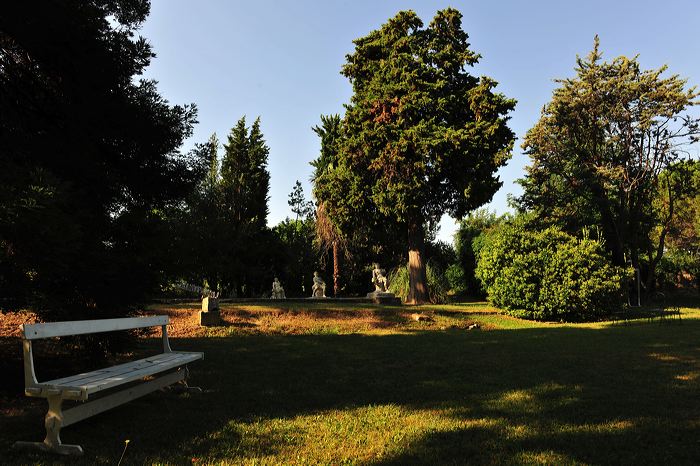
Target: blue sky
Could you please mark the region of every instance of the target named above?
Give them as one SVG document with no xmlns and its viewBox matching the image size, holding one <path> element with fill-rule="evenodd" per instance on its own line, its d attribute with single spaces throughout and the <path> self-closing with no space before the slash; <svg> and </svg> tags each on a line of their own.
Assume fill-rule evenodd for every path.
<svg viewBox="0 0 700 466">
<path fill-rule="evenodd" d="M 521 139 L 538 118 L 556 85 L 552 79 L 572 76 L 576 55 L 586 55 L 592 47 L 594 35 L 599 34 L 605 59 L 639 54 L 643 68 L 657 68 L 667 63 L 670 72 L 688 78 L 690 86 L 700 84 L 700 35 L 697 31 L 700 1 L 658 1 L 478 1 L 302 0 L 291 1 L 153 0 L 150 17 L 140 31 L 157 53 L 145 76 L 159 81 L 160 93 L 173 104 L 197 103 L 200 121 L 185 148 L 204 141 L 215 131 L 222 142 L 239 117 L 246 115 L 250 123 L 258 115 L 270 152 L 269 167 L 271 178 L 269 225 L 273 225 L 291 215 L 286 199 L 296 180 L 300 180 L 310 198 L 310 161 L 317 156 L 321 144 L 311 127 L 319 123 L 320 114 L 343 113 L 343 104 L 349 101 L 352 86 L 339 72 L 353 46 L 352 40 L 375 30 L 400 10 L 414 9 L 427 25 L 438 10 L 452 5 L 463 13 L 463 28 L 469 35 L 473 50 L 481 54 L 483 59 L 471 72 L 476 75 L 487 75 L 499 82 L 498 91 L 518 100 L 510 125 L 518 137 L 511 162 L 498 173 L 504 185 L 488 206 L 499 213 L 507 212 L 507 194 L 517 195 L 521 192 L 515 180 L 522 177 L 527 160 L 520 148 Z M 450 241 L 456 225 L 446 216 L 441 223 L 440 239 Z"/>
</svg>

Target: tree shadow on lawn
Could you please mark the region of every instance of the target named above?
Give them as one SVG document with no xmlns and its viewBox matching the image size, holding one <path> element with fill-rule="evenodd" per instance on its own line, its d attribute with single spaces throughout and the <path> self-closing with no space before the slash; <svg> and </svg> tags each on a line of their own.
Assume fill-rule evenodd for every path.
<svg viewBox="0 0 700 466">
<path fill-rule="evenodd" d="M 395 406 L 408 413 L 438 412 L 445 425 L 419 429 L 406 439 L 378 446 L 385 450 L 381 458 L 358 458 L 361 462 L 394 464 L 421 463 L 433 464 L 550 462 L 623 463 L 696 463 L 700 457 L 698 392 L 700 321 L 684 321 L 682 326 L 640 325 L 599 329 L 564 327 L 466 332 L 462 330 L 391 335 L 249 335 L 224 338 L 176 339 L 174 349 L 205 351 L 205 361 L 191 365 L 191 384 L 205 388 L 202 395 L 153 394 L 68 428 L 62 434 L 65 443 L 81 443 L 87 453 L 78 463 L 113 462 L 120 457 L 124 439 L 131 439 L 128 457 L 137 462 L 191 462 L 191 458 L 237 461 L 279 454 L 295 445 L 284 439 L 323 435 L 312 423 L 300 428 L 283 422 L 332 410 L 351 411 L 364 407 Z M 0 451 L 6 450 L 5 462 L 46 458 L 7 451 L 12 440 L 42 439 L 41 419 L 19 416 L 4 419 Z M 283 420 L 261 430 L 253 428 L 256 423 Z M 250 437 L 254 437 L 254 450 L 249 450 Z"/>
</svg>

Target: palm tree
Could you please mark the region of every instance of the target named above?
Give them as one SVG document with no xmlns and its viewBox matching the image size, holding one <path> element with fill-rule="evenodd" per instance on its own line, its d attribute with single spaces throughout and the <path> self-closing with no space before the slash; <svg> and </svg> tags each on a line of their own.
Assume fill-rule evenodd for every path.
<svg viewBox="0 0 700 466">
<path fill-rule="evenodd" d="M 316 234 L 317 242 L 321 250 L 328 252 L 332 247 L 333 259 L 333 272 L 334 296 L 338 296 L 340 286 L 339 249 L 343 249 L 347 255 L 347 245 L 343 235 L 327 215 L 323 198 L 319 199 L 315 187 L 322 175 L 333 168 L 337 160 L 337 156 L 342 138 L 342 121 L 338 114 L 325 116 L 321 114 L 321 126 L 313 126 L 313 130 L 321 139 L 321 152 L 318 158 L 310 163 L 315 168 L 311 180 L 314 185 L 313 195 L 317 202 L 316 219 Z"/>
</svg>

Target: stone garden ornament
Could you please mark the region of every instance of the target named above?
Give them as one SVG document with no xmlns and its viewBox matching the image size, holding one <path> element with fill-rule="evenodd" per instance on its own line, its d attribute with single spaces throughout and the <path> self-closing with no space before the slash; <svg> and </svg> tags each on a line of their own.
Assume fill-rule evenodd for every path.
<svg viewBox="0 0 700 466">
<path fill-rule="evenodd" d="M 372 273 L 372 282 L 375 287 L 375 292 L 385 293 L 388 292 L 388 283 L 385 270 L 380 268 L 378 263 L 373 263 L 374 267 Z"/>
<path fill-rule="evenodd" d="M 286 299 L 285 293 L 283 288 L 280 282 L 277 277 L 275 277 L 272 286 L 272 291 L 271 298 L 274 299 Z"/>
<path fill-rule="evenodd" d="M 325 291 L 326 285 L 323 279 L 319 276 L 318 272 L 314 272 L 312 290 L 312 298 L 325 298 Z"/>
<path fill-rule="evenodd" d="M 373 263 L 372 278 L 371 280 L 376 290 L 367 294 L 367 298 L 371 299 L 373 303 L 381 304 L 400 305 L 402 301 L 387 289 L 389 288 L 385 270 L 380 268 L 379 263 Z"/>
</svg>

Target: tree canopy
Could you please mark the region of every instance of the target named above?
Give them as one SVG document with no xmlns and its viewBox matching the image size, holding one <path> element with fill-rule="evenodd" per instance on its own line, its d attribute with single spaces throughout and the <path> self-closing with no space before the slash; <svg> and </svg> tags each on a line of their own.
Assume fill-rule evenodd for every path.
<svg viewBox="0 0 700 466">
<path fill-rule="evenodd" d="M 228 142 L 224 146 L 224 154 L 221 169 L 221 182 L 228 214 L 238 222 L 254 224 L 258 227 L 264 228 L 267 223 L 270 176 L 267 167 L 269 149 L 264 140 L 261 130 L 259 116 L 253 123 L 249 129 L 246 125 L 245 117 L 242 117 L 232 129 L 228 137 Z"/>
<path fill-rule="evenodd" d="M 693 276 L 696 287 L 700 287 L 700 160 L 684 160 L 673 164 L 660 174 L 658 191 L 653 203 L 654 215 L 663 220 L 651 231 L 652 240 L 659 246 L 663 246 L 663 256 L 659 262 L 661 270 L 661 286 L 668 285 L 674 287 L 687 281 Z"/>
<path fill-rule="evenodd" d="M 154 55 L 149 43 L 135 34 L 149 13 L 149 1 L 139 0 L 105 1 L 87 0 L 59 2 L 11 2 L 5 5 L 0 20 L 0 218 L 0 287 L 9 307 L 34 304 L 37 309 L 124 311 L 124 306 L 139 299 L 158 284 L 168 260 L 167 237 L 162 212 L 189 193 L 205 168 L 202 157 L 181 155 L 177 149 L 190 134 L 197 114 L 194 105 L 172 106 L 158 93 L 155 81 L 138 79 Z"/>
<path fill-rule="evenodd" d="M 648 265 L 650 281 L 663 248 L 663 234 L 656 237 L 662 243 L 652 244 L 650 233 L 657 226 L 671 224 L 654 212 L 653 200 L 657 193 L 660 173 L 685 155 L 688 145 L 696 141 L 700 132 L 699 119 L 685 112 L 698 102 L 698 92 L 677 75 L 665 76 L 666 66 L 653 70 L 642 70 L 636 58 L 619 57 L 610 62 L 603 62 L 596 36 L 593 51 L 585 58 L 577 58 L 576 77 L 557 80 L 559 85 L 535 126 L 528 131 L 523 146 L 532 161 L 522 182 L 524 191 L 520 204 L 546 222 L 555 223 L 574 233 L 587 226 L 599 226 L 607 248 L 616 264 L 623 265 L 629 261 L 636 267 L 640 267 L 644 257 Z"/>
<path fill-rule="evenodd" d="M 197 282 L 205 279 L 210 287 L 228 296 L 259 295 L 267 285 L 273 270 L 272 258 L 274 254 L 275 242 L 267 223 L 270 175 L 267 168 L 269 150 L 260 127 L 260 117 L 248 127 L 244 116 L 233 126 L 223 147 L 223 157 L 219 163 L 217 138 L 214 134 L 206 144 L 200 146 L 208 165 L 208 169 L 201 179 L 199 189 L 191 194 L 182 208 L 174 213 L 180 256 L 181 268 L 173 275 Z"/>
<path fill-rule="evenodd" d="M 501 184 L 494 172 L 509 159 L 515 135 L 507 126 L 508 114 L 514 107 L 515 101 L 493 91 L 497 82 L 487 77 L 476 78 L 464 69 L 476 64 L 480 57 L 469 48 L 468 36 L 462 29 L 460 11 L 450 8 L 438 12 L 427 28 L 414 11 L 402 11 L 377 30 L 354 41 L 355 51 L 348 55 L 342 72 L 352 83 L 353 95 L 346 109 L 343 144 L 336 165 L 318 177 L 315 194 L 325 205 L 330 218 L 342 230 L 371 218 L 403 225 L 408 234 L 411 287 L 410 302 L 425 301 L 425 270 L 422 255 L 425 238 L 425 224 L 437 223 L 444 212 L 459 217 L 489 201 Z"/>
</svg>

